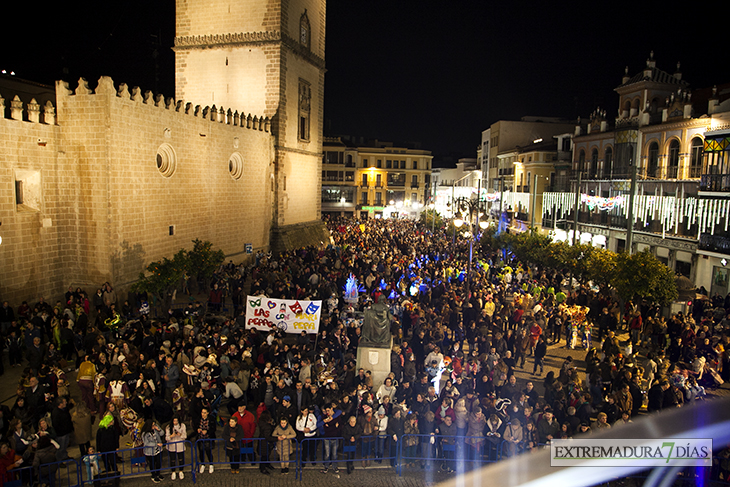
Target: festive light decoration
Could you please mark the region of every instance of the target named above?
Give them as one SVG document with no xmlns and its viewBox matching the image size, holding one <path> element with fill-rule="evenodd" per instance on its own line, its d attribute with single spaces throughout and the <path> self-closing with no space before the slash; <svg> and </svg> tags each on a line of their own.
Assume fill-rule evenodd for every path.
<svg viewBox="0 0 730 487">
<path fill-rule="evenodd" d="M 625 201 L 625 197 L 622 195 L 615 196 L 610 198 L 606 198 L 597 196 L 593 196 L 586 194 L 581 194 L 581 202 L 587 205 L 592 212 L 597 207 L 600 211 L 605 211 L 614 209 L 616 206 L 623 205 Z"/>
<path fill-rule="evenodd" d="M 702 233 L 715 233 L 716 228 L 723 228 L 726 233 L 730 222 L 730 200 L 700 199 L 693 197 L 645 195 L 635 195 L 634 200 L 634 222 L 656 220 L 660 222 L 663 234 L 677 231 L 680 225 L 690 226 L 696 224 L 698 235 Z M 553 212 L 558 219 L 564 219 L 573 209 L 575 201 L 575 195 L 570 193 L 543 193 L 542 217 Z M 628 217 L 628 197 L 622 196 L 624 200 L 622 204 L 615 203 L 613 208 L 606 208 L 617 211 L 619 216 Z M 582 198 L 582 204 L 588 204 Z"/>
<path fill-rule="evenodd" d="M 351 304 L 357 304 L 359 299 L 359 292 L 364 292 L 366 291 L 365 287 L 359 284 L 357 279 L 351 272 L 348 278 L 344 287 L 344 295 L 343 299 L 347 302 Z"/>
</svg>

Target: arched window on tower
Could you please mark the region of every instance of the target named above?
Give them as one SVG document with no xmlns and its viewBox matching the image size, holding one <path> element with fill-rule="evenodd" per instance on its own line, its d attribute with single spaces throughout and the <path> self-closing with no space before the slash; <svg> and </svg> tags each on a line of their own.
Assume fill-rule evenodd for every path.
<svg viewBox="0 0 730 487">
<path fill-rule="evenodd" d="M 690 161 L 689 178 L 700 178 L 702 171 L 703 146 L 703 142 L 700 137 L 696 137 L 692 139 L 691 146 L 691 154 Z"/>
<path fill-rule="evenodd" d="M 612 179 L 613 171 L 613 151 L 611 147 L 606 147 L 604 154 L 604 161 L 602 171 L 602 178 Z"/>
<path fill-rule="evenodd" d="M 311 44 L 311 30 L 310 23 L 308 17 L 306 9 L 300 19 L 300 44 L 310 50 Z"/>
<path fill-rule="evenodd" d="M 588 179 L 594 179 L 597 177 L 598 169 L 598 151 L 594 148 L 591 153 L 591 158 L 590 167 L 588 173 Z"/>
<path fill-rule="evenodd" d="M 586 169 L 585 164 L 585 151 L 581 150 L 579 153 L 577 169 L 579 172 L 583 173 L 583 177 L 585 177 L 585 173 Z"/>
<path fill-rule="evenodd" d="M 670 143 L 668 152 L 667 171 L 667 179 L 677 179 L 679 170 L 679 142 L 674 138 Z"/>
<path fill-rule="evenodd" d="M 660 170 L 658 162 L 659 152 L 659 148 L 657 142 L 652 142 L 649 147 L 648 152 L 647 165 L 647 169 L 646 178 L 656 178 L 660 176 Z"/>
</svg>

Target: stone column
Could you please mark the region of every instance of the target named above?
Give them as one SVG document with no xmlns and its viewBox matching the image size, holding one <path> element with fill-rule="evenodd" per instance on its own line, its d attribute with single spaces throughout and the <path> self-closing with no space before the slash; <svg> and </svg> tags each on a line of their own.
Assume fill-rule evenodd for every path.
<svg viewBox="0 0 730 487">
<path fill-rule="evenodd" d="M 673 249 L 669 249 L 668 260 L 668 266 L 672 271 L 676 271 L 676 255 L 677 251 Z"/>
<path fill-rule="evenodd" d="M 699 257 L 696 253 L 691 256 L 691 262 L 690 279 L 695 285 L 696 287 L 697 270 Z"/>
</svg>

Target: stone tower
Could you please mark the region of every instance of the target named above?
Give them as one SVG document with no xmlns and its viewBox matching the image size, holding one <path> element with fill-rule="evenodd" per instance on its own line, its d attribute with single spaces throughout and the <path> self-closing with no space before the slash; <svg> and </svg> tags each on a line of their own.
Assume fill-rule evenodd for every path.
<svg viewBox="0 0 730 487">
<path fill-rule="evenodd" d="M 272 219 L 271 248 L 276 251 L 307 244 L 317 244 L 326 238 L 320 221 L 321 205 L 321 159 L 322 147 L 326 0 L 176 0 L 176 98 L 197 105 L 222 107 L 227 110 L 264 115 L 270 118 L 275 147 L 272 176 L 268 190 L 272 192 Z"/>
</svg>

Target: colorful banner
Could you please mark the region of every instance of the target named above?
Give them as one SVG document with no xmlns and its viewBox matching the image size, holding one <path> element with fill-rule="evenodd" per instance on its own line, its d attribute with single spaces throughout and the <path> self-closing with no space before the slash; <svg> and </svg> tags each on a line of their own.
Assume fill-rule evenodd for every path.
<svg viewBox="0 0 730 487">
<path fill-rule="evenodd" d="M 264 331 L 268 331 L 272 329 L 279 329 L 287 333 L 300 334 L 303 329 L 308 333 L 318 333 L 321 314 L 322 301 L 294 300 L 276 299 L 263 296 L 247 296 L 246 313 L 246 327 Z"/>
<path fill-rule="evenodd" d="M 602 211 L 612 210 L 613 208 L 624 204 L 625 198 L 623 195 L 618 195 L 613 197 L 607 198 L 596 196 L 591 196 L 587 194 L 581 194 L 581 202 L 587 205 L 591 211 L 596 207 Z"/>
</svg>

